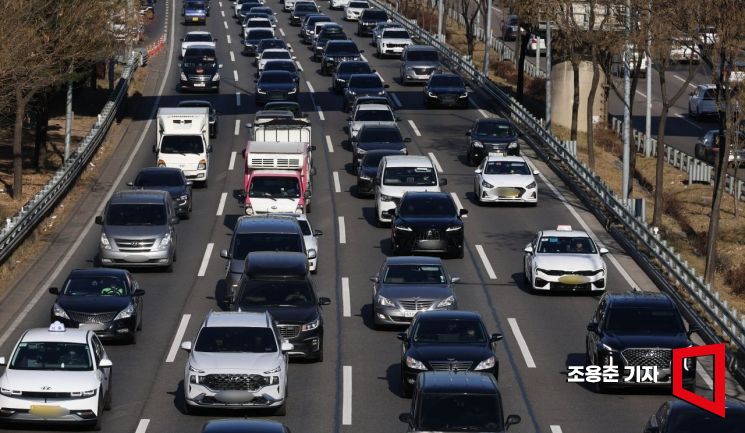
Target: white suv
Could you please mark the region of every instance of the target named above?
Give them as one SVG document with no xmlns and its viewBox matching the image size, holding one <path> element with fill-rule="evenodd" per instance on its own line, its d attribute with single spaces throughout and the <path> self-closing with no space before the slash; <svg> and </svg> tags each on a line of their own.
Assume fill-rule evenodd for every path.
<svg viewBox="0 0 745 433">
<path fill-rule="evenodd" d="M 184 384 L 185 410 L 191 414 L 199 408 L 249 409 L 273 408 L 275 415 L 286 415 L 286 405 L 288 353 L 294 346 L 283 339 L 271 315 L 265 312 L 209 312 L 201 327 L 194 344 L 188 341 L 182 343 L 181 348 L 190 353 L 185 368 Z"/>
<path fill-rule="evenodd" d="M 408 32 L 402 28 L 393 28 L 386 28 L 382 33 L 377 42 L 377 52 L 379 57 L 382 57 L 391 55 L 400 56 L 407 47 L 414 44 Z"/>
<path fill-rule="evenodd" d="M 375 187 L 376 213 L 378 222 L 380 226 L 391 221 L 388 211 L 397 207 L 404 193 L 408 191 L 425 192 L 441 192 L 441 186 L 447 185 L 447 180 L 438 176 L 431 159 L 427 156 L 413 155 L 395 155 L 383 157 L 378 167 L 378 175 L 374 181 Z"/>
<path fill-rule="evenodd" d="M 2 419 L 13 422 L 44 423 L 72 423 L 89 424 L 96 429 L 100 428 L 102 411 L 111 409 L 110 381 L 112 365 L 100 341 L 92 330 L 68 329 L 60 322 L 54 322 L 47 328 L 28 329 L 18 341 L 5 371 L 0 380 L 0 406 L 2 410 Z M 0 365 L 6 365 L 6 359 L 0 356 Z"/>
</svg>

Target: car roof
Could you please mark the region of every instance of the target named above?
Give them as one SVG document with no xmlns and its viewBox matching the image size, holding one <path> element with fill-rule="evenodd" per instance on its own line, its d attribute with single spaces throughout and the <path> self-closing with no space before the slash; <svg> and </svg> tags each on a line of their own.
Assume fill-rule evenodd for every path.
<svg viewBox="0 0 745 433">
<path fill-rule="evenodd" d="M 265 312 L 238 312 L 210 311 L 204 321 L 204 327 L 247 327 L 266 328 L 271 327 L 271 317 Z"/>
<path fill-rule="evenodd" d="M 633 308 L 648 307 L 650 308 L 655 307 L 662 307 L 675 308 L 675 304 L 670 297 L 663 293 L 655 292 L 632 291 L 624 293 L 608 293 L 606 297 L 609 306 L 620 307 L 635 307 Z"/>
<path fill-rule="evenodd" d="M 488 118 L 480 118 L 478 119 L 473 123 L 478 124 L 485 123 L 506 124 L 511 124 L 511 122 L 507 119 L 500 117 L 490 117 Z"/>
<path fill-rule="evenodd" d="M 93 331 L 71 328 L 67 328 L 63 331 L 50 331 L 51 324 L 50 327 L 40 328 L 33 328 L 26 331 L 21 338 L 21 341 L 26 342 L 58 342 L 81 343 L 87 343 L 87 339 L 88 333 Z"/>
<path fill-rule="evenodd" d="M 423 311 L 418 315 L 418 321 L 425 320 L 468 320 L 481 321 L 482 319 L 481 315 L 477 312 L 473 311 L 455 310 L 429 310 Z"/>
<path fill-rule="evenodd" d="M 187 32 L 187 35 L 211 35 L 211 32 L 207 31 L 191 31 Z"/>
<path fill-rule="evenodd" d="M 413 197 L 416 199 L 426 199 L 430 198 L 430 199 L 434 198 L 439 199 L 447 199 L 452 201 L 452 197 L 448 193 L 443 191 L 439 192 L 435 191 L 405 191 L 401 199 Z"/>
<path fill-rule="evenodd" d="M 578 230 L 557 230 L 552 229 L 552 230 L 542 230 L 542 236 L 565 237 L 585 237 L 589 238 L 590 237 L 586 232 Z"/>
<path fill-rule="evenodd" d="M 119 191 L 113 194 L 109 202 L 110 203 L 122 204 L 135 203 L 155 203 L 160 204 L 164 202 L 167 196 L 169 198 L 169 192 L 158 190 L 127 190 L 125 191 Z"/>
<path fill-rule="evenodd" d="M 109 268 L 104 268 L 80 268 L 71 270 L 67 278 L 76 277 L 87 277 L 110 276 L 114 276 L 122 278 L 127 278 L 129 272 L 123 269 Z"/>
<path fill-rule="evenodd" d="M 402 167 L 423 166 L 430 167 L 434 168 L 432 161 L 429 157 L 421 155 L 393 155 L 391 156 L 386 156 L 385 159 L 387 167 Z"/>
<path fill-rule="evenodd" d="M 508 155 L 504 155 L 489 153 L 487 156 L 487 161 L 498 161 L 519 162 L 523 162 L 527 163 L 524 157 L 520 156 Z"/>
<path fill-rule="evenodd" d="M 391 265 L 442 265 L 442 261 L 441 258 L 432 256 L 394 256 L 392 257 L 388 257 L 385 261 L 386 264 Z"/>
<path fill-rule="evenodd" d="M 256 277 L 264 276 L 285 278 L 290 277 L 295 278 L 307 276 L 308 270 L 308 259 L 305 253 L 299 252 L 273 251 L 258 251 L 247 254 L 246 261 L 245 274 Z"/>
<path fill-rule="evenodd" d="M 273 215 L 251 216 L 240 216 L 234 228 L 234 233 L 298 233 L 300 230 L 294 217 L 287 215 Z"/>
<path fill-rule="evenodd" d="M 289 54 L 290 52 L 288 49 L 284 48 L 268 48 L 264 50 L 262 55 L 267 53 L 274 52 L 285 52 Z"/>
<path fill-rule="evenodd" d="M 243 433 L 247 432 L 256 433 L 281 433 L 285 432 L 284 425 L 276 421 L 253 419 L 221 419 L 219 420 L 211 420 L 206 423 L 202 429 L 202 433 Z"/>
<path fill-rule="evenodd" d="M 180 168 L 172 167 L 144 167 L 139 170 L 138 175 L 143 174 L 155 173 L 162 172 L 167 172 L 182 173 L 182 170 Z"/>
<path fill-rule="evenodd" d="M 408 51 L 413 51 L 415 50 L 420 51 L 418 50 L 425 51 L 437 51 L 435 47 L 428 45 L 410 45 L 405 49 Z"/>
<path fill-rule="evenodd" d="M 400 132 L 400 130 L 397 125 L 385 124 L 365 124 L 367 125 L 363 125 L 361 129 L 368 130 L 389 130 L 394 129 Z"/>
<path fill-rule="evenodd" d="M 360 107 L 356 110 L 363 111 L 378 111 L 382 110 L 387 111 L 392 111 L 390 106 L 385 104 L 364 104 L 359 106 Z"/>
<path fill-rule="evenodd" d="M 455 372 L 449 371 L 427 371 L 419 374 L 420 380 L 420 391 L 427 393 L 460 394 L 477 394 L 500 395 L 496 380 L 492 374 L 486 373 L 466 371 Z"/>
</svg>

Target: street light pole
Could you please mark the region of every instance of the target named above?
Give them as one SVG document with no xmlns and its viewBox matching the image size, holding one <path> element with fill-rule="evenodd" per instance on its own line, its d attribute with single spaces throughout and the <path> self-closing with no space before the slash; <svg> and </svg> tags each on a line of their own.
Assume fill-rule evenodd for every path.
<svg viewBox="0 0 745 433">
<path fill-rule="evenodd" d="M 646 71 L 645 75 L 646 79 L 646 110 L 645 117 L 646 115 L 645 124 L 645 157 L 651 156 L 651 118 L 652 96 L 652 80 L 651 76 L 652 70 L 652 59 L 649 54 L 651 51 L 651 31 L 648 29 L 651 24 L 651 12 L 652 2 L 650 0 L 649 5 L 650 11 L 648 17 L 648 23 L 646 43 Z"/>
<path fill-rule="evenodd" d="M 546 68 L 547 72 L 546 77 L 546 82 L 545 86 L 546 90 L 546 112 L 545 116 L 546 126 L 547 130 L 551 125 L 551 103 L 552 105 L 551 96 L 551 74 L 552 70 L 551 49 L 551 27 L 552 25 L 550 21 L 547 21 L 546 40 L 547 49 L 546 50 Z"/>
<path fill-rule="evenodd" d="M 444 41 L 443 32 L 443 22 L 444 4 L 444 0 L 438 0 L 438 40 L 443 41 Z"/>
<path fill-rule="evenodd" d="M 489 58 L 491 47 L 492 20 L 492 0 L 488 0 L 486 23 L 485 44 L 484 63 L 483 68 L 483 72 L 488 78 L 489 68 Z"/>
<path fill-rule="evenodd" d="M 629 39 L 631 19 L 630 18 L 630 0 L 627 0 L 626 19 L 626 34 L 624 50 L 624 111 L 623 134 L 623 159 L 622 194 L 623 204 L 627 203 L 629 194 L 630 162 L 630 151 L 631 146 L 629 138 L 630 134 L 630 128 L 631 118 L 630 105 L 631 93 L 630 66 Z"/>
</svg>

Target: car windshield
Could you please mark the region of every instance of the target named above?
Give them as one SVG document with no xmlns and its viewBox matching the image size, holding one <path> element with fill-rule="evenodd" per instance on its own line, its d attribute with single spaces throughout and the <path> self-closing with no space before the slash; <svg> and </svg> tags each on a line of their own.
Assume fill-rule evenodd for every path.
<svg viewBox="0 0 745 433">
<path fill-rule="evenodd" d="M 349 83 L 349 87 L 353 88 L 370 89 L 375 89 L 383 87 L 383 84 L 380 78 L 376 75 L 355 75 L 350 78 Z"/>
<path fill-rule="evenodd" d="M 117 276 L 78 276 L 69 278 L 62 289 L 61 294 L 68 296 L 128 296 L 127 286 L 124 280 Z"/>
<path fill-rule="evenodd" d="M 183 41 L 188 42 L 213 42 L 213 38 L 212 38 L 211 34 L 193 33 L 188 33 Z"/>
<path fill-rule="evenodd" d="M 206 4 L 201 2 L 186 2 L 184 6 L 186 8 L 184 9 L 193 10 L 201 10 L 206 8 Z"/>
<path fill-rule="evenodd" d="M 343 30 L 344 29 L 337 25 L 324 25 L 321 30 L 319 34 L 319 38 L 321 38 L 335 34 L 344 34 Z"/>
<path fill-rule="evenodd" d="M 389 265 L 386 270 L 383 282 L 393 284 L 446 284 L 446 279 L 443 268 L 438 265 L 420 265 L 413 264 L 409 265 Z"/>
<path fill-rule="evenodd" d="M 343 74 L 353 74 L 358 73 L 356 74 L 370 73 L 371 69 L 368 63 L 348 62 L 342 62 L 339 66 L 338 73 Z"/>
<path fill-rule="evenodd" d="M 297 252 L 303 252 L 303 246 L 301 238 L 298 235 L 289 233 L 240 233 L 235 236 L 231 257 L 237 260 L 244 260 L 250 252 L 264 251 Z"/>
<path fill-rule="evenodd" d="M 453 201 L 448 197 L 445 196 L 441 197 L 428 197 L 424 198 L 418 197 L 409 197 L 401 202 L 400 209 L 400 214 L 402 217 L 413 216 L 448 217 L 453 217 L 456 213 L 456 209 Z"/>
<path fill-rule="evenodd" d="M 249 13 L 251 9 L 260 5 L 261 4 L 253 2 L 249 2 L 241 5 L 240 10 L 243 14 Z"/>
<path fill-rule="evenodd" d="M 204 57 L 200 56 L 192 57 L 186 56 L 182 64 L 183 68 L 216 68 L 217 64 L 214 57 Z M 198 69 L 196 73 L 202 73 Z"/>
<path fill-rule="evenodd" d="M 268 177 L 256 177 L 251 180 L 249 191 L 249 198 L 300 198 L 300 187 L 297 178 Z"/>
<path fill-rule="evenodd" d="M 295 6 L 294 10 L 296 11 L 294 12 L 304 12 L 313 11 L 313 12 L 317 11 L 317 9 L 315 5 L 311 4 L 300 4 Z"/>
<path fill-rule="evenodd" d="M 438 76 L 437 75 L 432 77 L 430 84 L 431 86 L 444 87 L 464 87 L 464 84 L 461 78 L 456 76 L 446 76 L 442 75 Z"/>
<path fill-rule="evenodd" d="M 248 39 L 253 40 L 270 39 L 274 37 L 273 32 L 270 30 L 262 28 L 257 29 L 253 29 L 248 32 Z"/>
<path fill-rule="evenodd" d="M 473 320 L 435 320 L 430 319 L 419 321 L 413 336 L 413 340 L 418 343 L 486 343 L 486 338 L 483 329 L 479 321 Z"/>
<path fill-rule="evenodd" d="M 285 51 L 264 51 L 262 55 L 262 60 L 265 59 L 291 59 L 291 56 L 289 52 Z"/>
<path fill-rule="evenodd" d="M 605 321 L 605 329 L 607 332 L 620 333 L 632 333 L 655 334 L 659 333 L 674 334 L 685 332 L 683 325 L 676 310 L 669 308 L 613 308 L 608 311 Z"/>
<path fill-rule="evenodd" d="M 167 135 L 162 138 L 160 149 L 160 153 L 173 154 L 200 154 L 204 152 L 204 147 L 202 137 L 198 135 L 186 135 L 182 136 L 176 135 Z"/>
<path fill-rule="evenodd" d="M 421 399 L 418 430 L 425 431 L 439 431 L 502 432 L 504 429 L 498 397 L 493 395 L 470 394 L 472 395 L 424 393 Z"/>
<path fill-rule="evenodd" d="M 387 122 L 390 121 L 394 121 L 394 117 L 390 110 L 357 110 L 354 121 L 383 121 Z"/>
<path fill-rule="evenodd" d="M 125 204 L 112 204 L 108 206 L 105 221 L 106 225 L 115 226 L 159 226 L 166 225 L 166 210 L 163 204 L 147 204 L 127 203 Z"/>
<path fill-rule="evenodd" d="M 352 8 L 369 8 L 369 6 L 367 2 L 360 2 L 354 1 L 349 3 L 349 7 Z"/>
<path fill-rule="evenodd" d="M 387 20 L 388 18 L 387 14 L 385 11 L 373 10 L 369 10 L 371 11 L 366 11 L 363 16 L 365 20 Z"/>
<path fill-rule="evenodd" d="M 273 15 L 273 12 L 271 8 L 267 7 L 255 7 L 251 9 L 252 14 L 253 13 L 261 13 L 269 15 Z"/>
<path fill-rule="evenodd" d="M 530 175 L 531 171 L 525 162 L 515 161 L 488 161 L 484 170 L 484 174 L 509 175 Z"/>
<path fill-rule="evenodd" d="M 438 55 L 436 51 L 426 50 L 412 50 L 407 52 L 407 60 L 412 61 L 439 61 Z"/>
<path fill-rule="evenodd" d="M 593 242 L 587 237 L 557 236 L 545 236 L 540 239 L 540 242 L 538 248 L 538 253 L 557 254 L 592 254 L 597 253 Z"/>
<path fill-rule="evenodd" d="M 270 83 L 279 84 L 284 83 L 289 84 L 293 82 L 292 78 L 289 74 L 283 73 L 262 73 L 259 80 L 259 84 L 266 84 Z"/>
<path fill-rule="evenodd" d="M 9 368 L 19 370 L 50 370 L 73 371 L 89 371 L 93 369 L 91 356 L 88 345 L 81 343 L 59 342 L 21 342 L 15 352 Z"/>
<path fill-rule="evenodd" d="M 359 140 L 361 142 L 369 142 L 394 143 L 403 142 L 403 139 L 398 128 L 382 128 L 378 129 L 372 128 L 363 128 L 360 133 Z"/>
<path fill-rule="evenodd" d="M 410 37 L 408 33 L 404 30 L 386 30 L 383 34 L 383 38 L 405 39 L 409 39 Z"/>
<path fill-rule="evenodd" d="M 360 54 L 354 43 L 335 43 L 327 45 L 326 50 L 326 54 L 334 54 L 349 55 L 351 56 Z"/>
<path fill-rule="evenodd" d="M 203 352 L 264 353 L 270 353 L 277 352 L 277 345 L 275 337 L 270 328 L 238 327 L 213 327 L 212 326 L 202 328 L 195 344 L 194 351 Z"/>
<path fill-rule="evenodd" d="M 246 279 L 243 287 L 240 303 L 242 307 L 262 306 L 265 307 L 309 307 L 315 305 L 315 298 L 312 287 L 309 280 L 268 280 Z"/>
<path fill-rule="evenodd" d="M 264 71 L 275 71 L 275 70 L 279 71 L 296 72 L 296 67 L 293 62 L 281 61 L 270 61 L 264 66 Z"/>
<path fill-rule="evenodd" d="M 475 130 L 475 134 L 480 136 L 499 137 L 507 137 L 515 135 L 513 130 L 510 124 L 506 123 L 492 122 L 477 122 Z"/>
<path fill-rule="evenodd" d="M 271 23 L 269 20 L 265 19 L 253 19 L 248 22 L 246 27 L 251 28 L 264 28 L 271 27 Z"/>
<path fill-rule="evenodd" d="M 384 170 L 383 185 L 402 186 L 433 186 L 437 184 L 437 180 L 433 168 L 429 167 L 389 167 Z"/>
<path fill-rule="evenodd" d="M 133 184 L 138 187 L 160 187 L 165 186 L 169 187 L 178 186 L 183 186 L 184 184 L 183 178 L 179 172 L 172 170 L 162 171 L 151 171 L 139 174 Z"/>
<path fill-rule="evenodd" d="M 702 98 L 705 100 L 712 100 L 716 99 L 716 89 L 706 89 L 704 93 Z"/>
<path fill-rule="evenodd" d="M 725 419 L 702 410 L 697 410 L 681 413 L 677 413 L 677 416 L 669 416 L 667 431 L 686 433 L 709 433 L 713 432 L 720 433 L 741 433 L 745 424 L 745 415 L 741 412 L 727 411 Z"/>
</svg>

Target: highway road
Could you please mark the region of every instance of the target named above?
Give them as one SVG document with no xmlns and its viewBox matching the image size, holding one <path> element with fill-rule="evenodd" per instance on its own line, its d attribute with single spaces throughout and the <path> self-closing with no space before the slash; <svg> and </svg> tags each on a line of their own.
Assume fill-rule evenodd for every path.
<svg viewBox="0 0 745 433">
<path fill-rule="evenodd" d="M 613 252 L 608 261 L 608 290 L 623 292 L 634 286 L 646 291 L 656 289 L 552 172 L 526 146 L 522 147 L 539 171 L 539 207 L 477 206 L 471 196 L 473 168 L 464 165 L 465 131 L 476 118 L 491 115 L 484 100 L 476 94 L 469 110 L 425 110 L 420 87 L 402 87 L 396 82 L 399 60 L 375 58 L 369 40 L 354 36 L 355 23 L 344 23 L 348 33 L 366 51 L 364 55 L 389 85 L 393 100 L 398 103 L 403 135 L 411 137 L 410 153 L 434 156 L 449 182 L 446 188 L 470 212 L 465 220 L 467 249 L 463 260 L 446 260 L 448 272 L 463 279 L 456 289 L 461 309 L 480 311 L 490 332 L 500 332 L 506 335 L 498 350 L 501 366 L 500 381 L 506 412 L 519 414 L 523 421 L 509 432 L 624 433 L 641 430 L 649 415 L 670 396 L 664 391 L 624 392 L 596 395 L 586 386 L 566 382 L 567 365 L 580 365 L 584 358 L 585 327 L 598 301 L 594 296 L 538 296 L 527 293 L 522 276 L 522 250 L 537 230 L 564 224 L 588 228 Z M 406 431 L 398 417 L 411 403 L 399 395 L 399 345 L 395 331 L 374 331 L 370 326 L 371 276 L 390 252 L 389 230 L 374 227 L 374 201 L 356 198 L 350 191 L 356 180 L 349 170 L 351 158 L 343 129 L 348 114 L 341 112 L 342 99 L 330 91 L 330 77 L 320 76 L 309 49 L 299 41 L 298 28 L 289 26 L 287 14 L 279 12 L 279 31 L 292 45 L 303 70 L 301 102 L 312 121 L 316 169 L 313 212 L 309 216 L 315 228 L 325 231 L 320 240 L 319 271 L 313 278 L 318 294 L 334 300 L 325 310 L 325 361 L 321 363 L 294 362 L 290 365 L 287 416 L 279 418 L 297 433 L 362 433 Z M 207 311 L 220 309 L 225 265 L 218 252 L 228 245 L 233 224 L 243 211 L 233 193 L 242 187 L 242 152 L 248 133 L 243 126 L 255 113 L 252 59 L 241 56 L 240 31 L 227 0 L 214 0 L 206 28 L 218 39 L 222 81 L 220 95 L 206 95 L 221 113 L 207 189 L 195 189 L 193 216 L 179 225 L 178 259 L 173 273 L 135 271 L 135 276 L 146 291 L 143 330 L 136 345 L 106 345 L 113 363 L 113 410 L 104 415 L 103 428 L 105 432 L 197 432 L 208 419 L 240 415 L 217 411 L 194 416 L 184 414 L 182 384 L 186 353 L 176 349 L 181 341 L 193 338 Z M 74 245 L 58 260 L 61 272 L 43 277 L 30 273 L 13 289 L 29 297 L 17 310 L 0 304 L 0 353 L 7 356 L 23 329 L 47 326 L 53 298 L 38 281 L 50 278 L 50 285 L 60 285 L 70 269 L 92 266 L 101 230 L 89 222 L 79 239 L 59 238 Z M 109 168 L 125 171 L 115 189 L 123 189 L 140 168 L 155 164 L 150 148 L 156 137 L 152 117 L 136 117 L 121 151 L 127 156 Z M 140 102 L 172 106 L 179 100 L 196 96 L 177 93 L 178 72 L 175 48 L 186 31 L 205 28 L 181 25 L 178 14 L 170 17 L 168 47 L 150 67 L 164 75 L 160 99 L 145 96 Z M 179 0 L 161 0 L 158 7 L 170 1 L 170 12 L 180 12 Z M 341 23 L 341 12 L 326 11 L 328 3 L 321 3 L 325 12 Z M 279 11 L 280 3 L 270 0 L 270 6 Z M 706 380 L 699 378 L 699 386 L 706 387 Z"/>
</svg>

